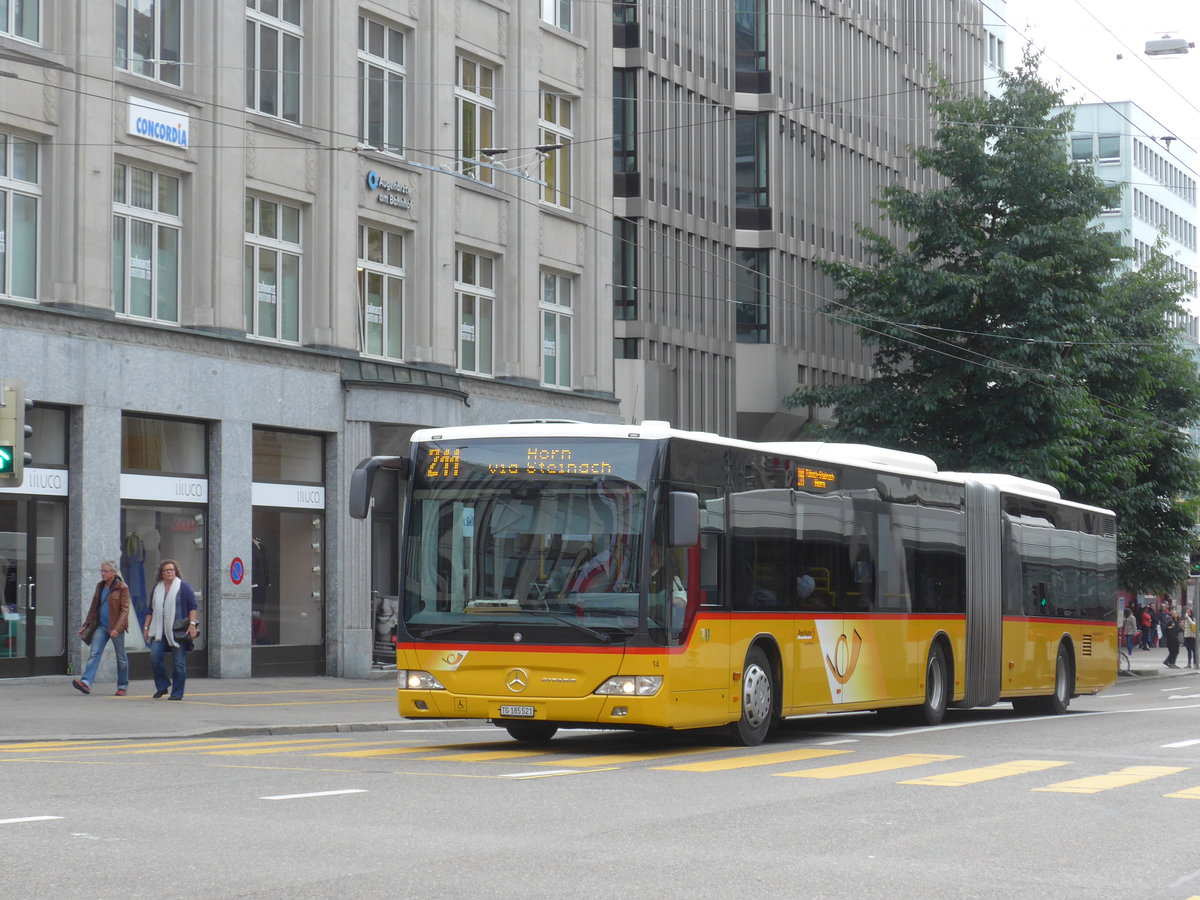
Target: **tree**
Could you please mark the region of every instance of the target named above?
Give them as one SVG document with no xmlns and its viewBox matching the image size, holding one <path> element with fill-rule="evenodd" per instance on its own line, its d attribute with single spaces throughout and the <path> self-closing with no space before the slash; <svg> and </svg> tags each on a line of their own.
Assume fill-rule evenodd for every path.
<svg viewBox="0 0 1200 900">
<path fill-rule="evenodd" d="M 784 400 L 790 407 L 814 404 L 835 408 L 829 437 L 927 453 L 947 469 L 1006 472 L 1053 484 L 1069 498 L 1118 509 L 1123 585 L 1138 588 L 1178 582 L 1187 570 L 1187 551 L 1174 555 L 1192 522 L 1182 501 L 1198 493 L 1200 470 L 1180 427 L 1200 416 L 1194 371 L 1164 317 L 1179 308 L 1180 288 L 1160 265 L 1122 274 L 1132 253 L 1091 221 L 1104 209 L 1118 204 L 1119 190 L 1103 184 L 1089 166 L 1072 162 L 1066 151 L 1074 117 L 1059 91 L 1039 79 L 1036 55 L 1027 55 L 1019 68 L 1004 76 L 1000 98 L 955 97 L 943 86 L 933 106 L 938 122 L 933 146 L 914 150 L 919 165 L 938 174 L 940 187 L 922 193 L 890 185 L 878 201 L 885 217 L 909 236 L 901 247 L 874 230 L 859 228 L 875 263 L 864 269 L 839 262 L 822 265 L 846 297 L 826 310 L 852 325 L 875 352 L 875 377 L 867 383 L 799 389 Z"/>
</svg>

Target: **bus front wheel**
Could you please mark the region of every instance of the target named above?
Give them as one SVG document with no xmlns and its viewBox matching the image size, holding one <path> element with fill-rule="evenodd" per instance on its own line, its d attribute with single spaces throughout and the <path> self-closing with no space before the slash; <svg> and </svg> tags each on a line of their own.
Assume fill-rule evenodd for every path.
<svg viewBox="0 0 1200 900">
<path fill-rule="evenodd" d="M 762 650 L 756 647 L 750 650 L 745 661 L 741 680 L 742 716 L 733 726 L 733 737 L 744 746 L 755 746 L 761 744 L 770 729 L 774 716 L 774 685 L 771 665 Z"/>
</svg>

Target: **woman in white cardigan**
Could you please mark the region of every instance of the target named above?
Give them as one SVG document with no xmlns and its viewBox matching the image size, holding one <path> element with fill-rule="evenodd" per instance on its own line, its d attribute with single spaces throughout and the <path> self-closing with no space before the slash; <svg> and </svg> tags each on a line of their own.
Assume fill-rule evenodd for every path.
<svg viewBox="0 0 1200 900">
<path fill-rule="evenodd" d="M 193 589 L 184 581 L 176 560 L 164 559 L 159 563 L 156 581 L 151 596 L 150 609 L 144 622 L 143 637 L 150 646 L 152 666 L 156 689 L 155 698 L 161 698 L 170 690 L 169 700 L 182 700 L 186 678 L 186 651 L 191 649 L 197 636 L 198 606 Z M 186 639 L 176 639 L 173 628 L 175 621 L 187 619 Z M 169 647 L 173 655 L 173 678 L 168 677 L 165 664 L 165 654 Z"/>
</svg>

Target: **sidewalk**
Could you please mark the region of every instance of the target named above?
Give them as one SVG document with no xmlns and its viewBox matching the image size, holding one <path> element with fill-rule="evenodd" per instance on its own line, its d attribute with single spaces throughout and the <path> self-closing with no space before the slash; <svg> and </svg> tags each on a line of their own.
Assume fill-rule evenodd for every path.
<svg viewBox="0 0 1200 900">
<path fill-rule="evenodd" d="M 234 679 L 188 678 L 183 701 L 153 700 L 153 680 L 132 681 L 127 696 L 116 697 L 114 683 L 99 681 L 88 696 L 73 689 L 70 676 L 48 676 L 26 679 L 0 680 L 0 742 L 21 741 L 294 734 L 321 731 L 368 731 L 447 727 L 445 720 L 413 721 L 398 717 L 394 669 L 365 680 L 318 677 L 290 677 Z"/>
<path fill-rule="evenodd" d="M 153 681 L 132 681 L 127 697 L 114 697 L 115 684 L 99 681 L 89 696 L 72 689 L 70 676 L 46 676 L 28 679 L 0 680 L 0 741 L 77 740 L 295 734 L 334 730 L 347 732 L 442 728 L 461 723 L 447 720 L 403 720 L 396 709 L 395 671 L 382 671 L 374 678 L 359 680 L 318 677 L 291 677 L 235 679 L 189 678 L 182 703 L 153 699 Z M 1129 677 L 1162 678 L 1200 676 L 1200 670 L 1164 667 L 1165 649 L 1148 651 L 1134 650 Z"/>
</svg>

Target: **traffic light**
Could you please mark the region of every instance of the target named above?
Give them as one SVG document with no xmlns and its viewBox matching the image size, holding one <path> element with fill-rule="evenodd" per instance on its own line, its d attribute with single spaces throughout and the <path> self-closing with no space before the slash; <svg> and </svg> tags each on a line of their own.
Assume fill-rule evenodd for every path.
<svg viewBox="0 0 1200 900">
<path fill-rule="evenodd" d="M 32 406 L 32 401 L 27 401 L 24 396 L 24 382 L 19 379 L 0 379 L 0 483 L 9 486 L 20 486 L 23 482 L 24 467 L 32 461 L 30 455 L 24 451 L 25 440 L 32 434 L 32 427 L 25 423 L 27 408 Z"/>
<path fill-rule="evenodd" d="M 1190 575 L 1195 576 L 1200 576 L 1200 553 L 1196 552 L 1190 553 Z"/>
</svg>

